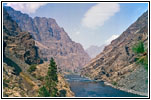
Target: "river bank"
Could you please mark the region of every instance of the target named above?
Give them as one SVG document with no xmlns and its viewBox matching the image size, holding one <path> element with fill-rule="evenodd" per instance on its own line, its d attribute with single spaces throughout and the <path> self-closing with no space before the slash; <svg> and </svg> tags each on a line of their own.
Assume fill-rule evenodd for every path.
<svg viewBox="0 0 151 100">
<path fill-rule="evenodd" d="M 70 84 L 67 82 L 62 74 L 58 74 L 58 83 L 57 87 L 58 91 L 61 91 L 66 94 L 62 95 L 65 97 L 74 97 L 75 96 L 73 92 L 72 92 L 70 88 Z"/>
<path fill-rule="evenodd" d="M 82 77 L 84 77 L 97 82 L 102 81 L 104 82 L 104 84 L 112 87 L 116 89 L 130 93 L 132 93 L 138 95 L 144 96 L 148 96 L 148 93 L 139 92 L 131 89 L 128 89 L 116 86 L 104 80 L 99 80 L 101 79 L 96 80 L 92 79 L 92 78 L 80 75 Z"/>
<path fill-rule="evenodd" d="M 104 81 L 101 81 L 97 80 L 99 81 L 94 80 L 90 80 L 89 78 L 82 77 L 79 75 L 65 75 L 66 80 L 67 80 L 70 85 L 71 92 L 72 91 L 73 91 L 75 95 L 75 97 L 145 97 L 140 95 L 139 95 L 128 92 L 123 91 L 119 89 L 115 88 L 105 84 Z"/>
<path fill-rule="evenodd" d="M 148 96 L 148 94 L 146 93 L 144 93 L 132 90 L 133 89 L 128 89 L 120 87 L 114 86 L 114 85 L 107 82 L 104 82 L 104 84 L 112 87 L 123 91 L 135 94 L 144 96 Z M 101 79 L 100 81 L 102 81 Z"/>
</svg>

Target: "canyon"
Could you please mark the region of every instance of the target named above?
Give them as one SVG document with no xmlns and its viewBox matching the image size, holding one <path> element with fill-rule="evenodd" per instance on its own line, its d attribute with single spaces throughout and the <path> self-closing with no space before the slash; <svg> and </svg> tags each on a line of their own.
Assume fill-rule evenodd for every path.
<svg viewBox="0 0 151 100">
<path fill-rule="evenodd" d="M 148 48 L 148 11 L 146 11 L 142 16 L 138 18 L 136 22 L 135 22 L 126 29 L 118 38 L 114 40 L 107 46 L 105 46 L 104 50 L 87 64 L 83 69 L 81 73 L 81 77 L 82 76 L 88 77 L 95 80 L 102 80 L 116 86 L 114 87 L 118 87 L 125 88 L 129 90 L 133 90 L 139 92 L 143 94 L 145 93 L 147 96 L 148 90 L 148 72 L 143 66 L 136 63 L 136 56 L 137 56 L 132 50 L 133 46 L 137 44 L 140 41 L 142 41 L 147 52 Z"/>
<path fill-rule="evenodd" d="M 148 11 L 145 12 L 132 24 L 117 38 L 108 45 L 96 46 L 92 46 L 86 50 L 84 50 L 81 44 L 73 41 L 69 36 L 65 29 L 59 26 L 56 20 L 52 18 L 40 17 L 36 17 L 32 18 L 27 14 L 17 11 L 10 7 L 6 6 L 3 9 L 3 97 L 37 97 L 39 88 L 45 84 L 46 75 L 48 74 L 50 65 L 50 60 L 52 57 L 56 61 L 57 69 L 57 77 L 58 79 L 56 88 L 58 89 L 57 95 L 60 97 L 66 97 L 83 96 L 79 91 L 83 91 L 85 92 L 84 96 L 98 96 L 101 94 L 101 96 L 106 96 L 108 91 L 109 90 L 104 91 L 99 94 L 100 89 L 107 89 L 112 90 L 109 96 L 117 96 L 119 95 L 113 94 L 115 90 L 121 96 L 125 95 L 130 96 L 148 96 L 148 66 L 147 69 L 142 65 L 137 63 L 139 57 L 147 57 L 147 63 L 148 61 Z M 143 54 L 136 54 L 133 50 L 134 46 L 141 42 L 145 48 Z M 29 73 L 29 69 L 33 66 L 36 68 Z M 74 89 L 75 93 L 71 90 Z M 93 91 L 95 87 L 96 91 Z"/>
</svg>

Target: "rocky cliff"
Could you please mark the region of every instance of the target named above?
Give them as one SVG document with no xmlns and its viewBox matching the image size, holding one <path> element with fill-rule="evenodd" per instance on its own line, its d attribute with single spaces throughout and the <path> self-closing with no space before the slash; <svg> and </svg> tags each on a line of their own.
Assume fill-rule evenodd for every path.
<svg viewBox="0 0 151 100">
<path fill-rule="evenodd" d="M 30 64 L 39 64 L 43 62 L 40 58 L 39 56 L 37 47 L 35 46 L 35 42 L 32 37 L 28 32 L 23 32 L 18 26 L 16 22 L 12 20 L 8 13 L 7 13 L 5 9 L 3 11 L 3 56 L 3 96 L 8 97 L 14 97 L 35 96 L 36 94 L 37 89 L 34 88 L 38 86 L 37 85 L 36 81 L 29 73 L 28 74 L 26 69 L 28 69 Z"/>
<path fill-rule="evenodd" d="M 67 71 L 75 72 L 79 70 L 76 69 L 81 69 L 89 60 L 90 59 L 86 52 L 84 50 L 80 43 L 76 43 L 70 39 L 70 38 L 64 30 L 64 29 L 59 27 L 54 19 L 51 18 L 39 17 L 32 18 L 30 17 L 26 14 L 21 13 L 20 11 L 16 11 L 9 7 L 5 7 L 12 18 L 21 28 L 22 31 L 27 31 L 31 33 L 31 34 L 34 38 L 36 42 L 36 44 L 39 48 L 40 52 L 40 57 L 47 61 L 48 60 L 52 57 L 54 57 L 60 70 Z"/>
<path fill-rule="evenodd" d="M 39 56 L 38 49 L 35 45 L 35 42 L 33 38 L 28 32 L 24 32 L 19 28 L 17 23 L 11 19 L 11 18 L 5 9 L 3 11 L 3 55 L 3 96 L 6 97 L 37 97 L 39 88 L 42 84 L 42 82 L 39 77 L 40 75 L 40 73 L 36 73 L 38 74 L 38 77 L 35 76 L 28 71 L 28 69 L 31 67 L 29 66 L 35 64 L 39 65 L 40 63 L 41 67 L 40 67 L 41 72 L 45 71 L 45 72 L 46 74 L 48 70 L 47 69 L 45 70 L 45 63 L 41 64 L 43 62 L 40 58 Z M 58 94 L 60 94 L 60 96 L 74 96 L 74 93 L 70 90 L 70 86 L 69 85 L 65 80 L 62 75 L 58 74 L 58 82 L 57 87 L 59 91 L 58 90 Z M 61 95 L 60 91 L 64 91 L 62 92 L 66 95 Z M 65 90 L 65 94 L 64 92 Z"/>
<path fill-rule="evenodd" d="M 11 54 L 16 56 L 16 57 L 20 59 L 28 64 L 37 64 L 42 63 L 42 61 L 39 56 L 38 52 L 38 48 L 36 47 L 35 42 L 30 34 L 26 32 L 21 31 L 21 30 L 18 26 L 15 21 L 14 22 L 5 10 L 4 8 L 3 15 L 3 36 L 4 52 L 4 56 L 6 51 Z"/>
<path fill-rule="evenodd" d="M 147 47 L 148 41 L 148 11 L 138 18 L 136 22 L 135 22 L 116 39 L 111 42 L 111 44 L 110 44 L 104 48 L 103 52 L 99 54 L 96 58 L 93 59 L 86 65 L 81 74 L 82 76 L 86 76 L 96 80 L 103 80 L 108 82 L 119 87 L 122 87 L 127 89 L 131 89 L 142 93 L 146 93 L 146 95 L 148 90 L 147 80 L 148 80 L 147 76 L 147 71 L 140 65 L 136 64 L 136 54 L 132 51 L 132 47 L 140 41 L 143 41 L 144 45 L 145 43 L 145 48 L 149 48 Z"/>
</svg>

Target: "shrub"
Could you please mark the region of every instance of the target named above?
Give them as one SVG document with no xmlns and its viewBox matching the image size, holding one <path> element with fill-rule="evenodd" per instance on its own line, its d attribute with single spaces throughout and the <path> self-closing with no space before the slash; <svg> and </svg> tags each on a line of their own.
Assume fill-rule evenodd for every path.
<svg viewBox="0 0 151 100">
<path fill-rule="evenodd" d="M 6 86 L 7 88 L 10 81 L 9 80 L 3 79 L 3 85 L 4 89 Z"/>
<path fill-rule="evenodd" d="M 48 91 L 45 86 L 43 86 L 39 89 L 39 93 L 38 96 L 41 97 L 50 97 L 50 93 Z"/>
<path fill-rule="evenodd" d="M 136 59 L 136 63 L 143 65 L 146 70 L 148 70 L 148 57 L 147 50 L 145 50 L 144 45 L 142 41 L 141 40 L 138 44 L 134 45 L 132 49 L 135 54 L 137 54 L 137 58 L 134 59 Z"/>
<path fill-rule="evenodd" d="M 44 79 L 44 77 L 43 77 L 39 75 L 38 77 L 37 75 L 37 79 L 41 81 L 45 80 Z"/>
<path fill-rule="evenodd" d="M 138 44 L 134 45 L 132 49 L 134 53 L 139 54 L 140 53 L 144 53 L 145 52 L 144 45 L 142 41 L 141 40 Z"/>
<path fill-rule="evenodd" d="M 30 66 L 28 70 L 28 72 L 32 73 L 32 72 L 36 70 L 36 65 L 34 64 Z"/>
<path fill-rule="evenodd" d="M 111 83 L 115 86 L 117 85 L 117 82 L 115 82 Z"/>
</svg>

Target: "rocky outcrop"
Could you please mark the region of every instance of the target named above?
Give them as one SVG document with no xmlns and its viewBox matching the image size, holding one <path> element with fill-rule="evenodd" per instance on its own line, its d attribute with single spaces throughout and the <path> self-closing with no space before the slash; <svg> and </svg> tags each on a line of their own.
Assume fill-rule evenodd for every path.
<svg viewBox="0 0 151 100">
<path fill-rule="evenodd" d="M 146 70 L 142 69 L 143 67 L 135 63 L 136 54 L 132 52 L 132 47 L 140 41 L 140 40 L 144 42 L 145 46 L 145 48 L 147 48 L 148 40 L 148 11 L 138 18 L 136 22 L 134 23 L 116 39 L 111 42 L 111 44 L 105 47 L 102 53 L 100 53 L 97 57 L 93 59 L 86 65 L 81 74 L 82 76 L 86 76 L 97 80 L 103 80 L 123 88 L 132 89 L 136 91 L 147 93 L 148 86 L 147 81 L 148 79 Z"/>
<path fill-rule="evenodd" d="M 6 51 L 13 55 L 15 55 L 15 56 L 28 64 L 37 64 L 42 63 L 42 61 L 39 57 L 38 53 L 38 49 L 35 45 L 35 42 L 30 34 L 26 32 L 21 31 L 21 29 L 20 29 L 15 21 L 13 21 L 4 8 L 3 15 L 3 34 L 4 50 L 4 54 Z"/>
<path fill-rule="evenodd" d="M 54 19 L 51 18 L 39 17 L 32 18 L 30 17 L 26 14 L 21 13 L 20 11 L 16 11 L 9 7 L 5 7 L 12 18 L 18 24 L 22 31 L 29 31 L 36 41 L 36 45 L 39 47 L 40 53 L 41 54 L 40 57 L 41 57 L 46 61 L 50 59 L 51 57 L 55 58 L 56 62 L 60 69 L 60 71 L 63 71 L 76 72 L 84 66 L 89 60 L 90 59 L 87 53 L 86 53 L 81 45 L 82 44 L 76 43 L 70 39 L 70 38 L 67 34 L 64 29 L 59 27 Z"/>
<path fill-rule="evenodd" d="M 58 74 L 58 83 L 57 88 L 60 94 L 60 96 L 69 97 L 74 97 L 75 96 L 73 92 L 72 92 L 70 88 L 70 84 L 67 82 L 62 74 Z"/>
</svg>

